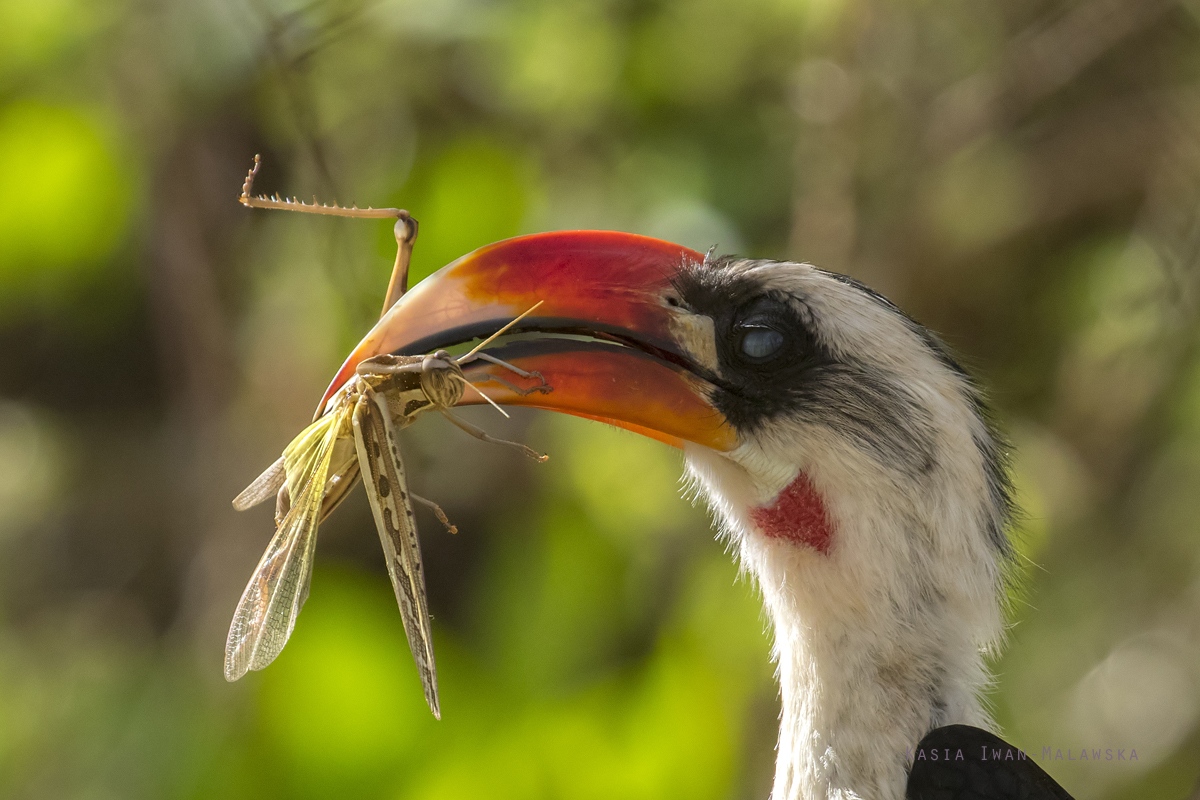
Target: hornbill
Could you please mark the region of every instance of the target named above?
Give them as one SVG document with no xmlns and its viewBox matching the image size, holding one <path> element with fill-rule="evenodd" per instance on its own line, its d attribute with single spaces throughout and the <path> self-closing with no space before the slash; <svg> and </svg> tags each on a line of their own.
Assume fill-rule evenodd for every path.
<svg viewBox="0 0 1200 800">
<path fill-rule="evenodd" d="M 489 352 L 499 359 L 542 374 L 553 392 L 523 392 L 509 370 L 481 361 L 465 371 L 494 401 L 571 413 L 632 430 L 682 448 L 688 475 L 759 588 L 772 626 L 782 704 L 773 800 L 800 798 L 1069 798 L 1035 763 L 996 737 L 979 695 L 989 680 L 984 658 L 1002 639 L 1005 589 L 1013 555 L 1007 532 L 1012 508 L 1003 443 L 992 429 L 980 391 L 937 338 L 886 299 L 855 280 L 800 263 L 706 256 L 675 244 L 625 233 L 580 231 L 525 236 L 484 247 L 450 264 L 402 297 L 348 358 L 324 397 L 327 402 L 363 359 L 384 353 L 420 354 L 489 335 L 537 301 L 544 303 L 510 332 L 529 334 Z"/>
</svg>

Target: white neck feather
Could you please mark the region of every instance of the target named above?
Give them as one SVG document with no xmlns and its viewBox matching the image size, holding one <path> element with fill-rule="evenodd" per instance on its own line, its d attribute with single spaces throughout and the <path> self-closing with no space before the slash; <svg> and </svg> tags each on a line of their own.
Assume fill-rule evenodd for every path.
<svg viewBox="0 0 1200 800">
<path fill-rule="evenodd" d="M 940 429 L 936 461 L 921 475 L 905 476 L 889 470 L 829 432 L 816 428 L 767 431 L 733 453 L 723 455 L 699 446 L 687 449 L 688 473 L 709 502 L 725 533 L 738 545 L 742 563 L 759 584 L 772 625 L 783 705 L 773 800 L 889 800 L 903 798 L 909 752 L 928 729 L 953 722 L 991 727 L 978 696 L 989 680 L 983 661 L 985 651 L 999 642 L 1002 625 L 1000 558 L 986 536 L 987 494 L 982 461 L 969 436 L 952 434 L 982 424 L 965 416 Z M 749 510 L 769 504 L 796 476 L 802 469 L 823 499 L 834 535 L 829 554 L 763 534 L 750 519 Z"/>
</svg>

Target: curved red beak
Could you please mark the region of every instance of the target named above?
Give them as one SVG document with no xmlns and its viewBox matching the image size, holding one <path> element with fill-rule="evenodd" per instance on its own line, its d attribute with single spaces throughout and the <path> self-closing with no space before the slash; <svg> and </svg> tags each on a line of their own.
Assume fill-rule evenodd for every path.
<svg viewBox="0 0 1200 800">
<path fill-rule="evenodd" d="M 485 351 L 523 370 L 540 373 L 552 392 L 531 391 L 539 381 L 522 379 L 497 364 L 479 361 L 466 366 L 466 375 L 498 403 L 536 407 L 597 419 L 681 447 L 686 440 L 725 451 L 737 447 L 737 435 L 710 401 L 714 387 L 674 334 L 682 311 L 672 304 L 673 281 L 686 264 L 699 264 L 704 256 L 683 246 L 632 234 L 598 231 L 573 231 L 532 235 L 498 242 L 470 253 L 421 282 L 398 301 L 350 354 L 321 400 L 322 411 L 362 360 L 384 353 L 418 354 L 489 336 L 540 301 L 542 305 L 507 333 L 541 333 L 543 338 L 527 339 Z M 463 404 L 483 402 L 475 393 L 467 392 Z"/>
</svg>

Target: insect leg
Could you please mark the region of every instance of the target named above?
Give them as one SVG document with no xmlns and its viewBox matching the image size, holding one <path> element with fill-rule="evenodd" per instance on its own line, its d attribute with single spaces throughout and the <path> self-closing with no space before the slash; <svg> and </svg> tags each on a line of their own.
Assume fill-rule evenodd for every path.
<svg viewBox="0 0 1200 800">
<path fill-rule="evenodd" d="M 322 505 L 320 521 L 323 522 L 341 503 L 345 499 L 356 484 L 360 476 L 360 466 L 357 460 L 352 460 L 336 473 L 330 475 L 327 485 L 327 490 Z"/>
<path fill-rule="evenodd" d="M 280 487 L 276 497 L 276 504 L 275 519 L 277 527 L 282 525 L 283 521 L 290 512 L 292 504 L 289 489 L 286 483 Z"/>
<path fill-rule="evenodd" d="M 527 456 L 541 463 L 548 460 L 548 456 L 540 453 L 525 445 L 492 437 L 480 428 L 459 418 L 446 409 L 442 409 L 441 413 L 455 425 L 467 433 L 483 441 L 512 447 L 517 449 Z"/>
<path fill-rule="evenodd" d="M 357 451 L 366 491 L 375 520 L 406 633 L 429 706 L 435 717 L 440 718 L 436 670 L 420 549 L 415 522 L 397 442 L 385 396 L 365 387 L 354 409 L 352 423 Z"/>
<path fill-rule="evenodd" d="M 524 378 L 537 378 L 544 382 L 544 378 L 540 372 L 532 372 L 524 370 L 510 363 L 497 358 L 485 352 L 481 351 L 468 356 L 464 356 L 456 361 L 461 365 L 477 359 L 482 359 L 491 363 L 501 366 L 518 375 Z"/>
<path fill-rule="evenodd" d="M 494 382 L 500 384 L 516 394 L 522 396 L 526 396 L 535 392 L 539 392 L 547 394 L 553 391 L 553 387 L 549 384 L 545 382 L 540 373 L 532 373 L 532 375 L 543 381 L 541 384 L 527 389 L 519 387 L 511 382 L 497 376 L 491 375 L 487 375 L 487 382 Z"/>
<path fill-rule="evenodd" d="M 540 372 L 523 370 L 509 363 L 482 352 L 475 354 L 472 358 L 480 358 L 496 365 L 503 367 L 524 378 L 535 378 L 541 382 L 537 385 L 526 389 L 517 386 L 509 381 L 494 375 L 489 375 L 489 380 L 502 384 L 521 396 L 526 396 L 534 392 L 539 392 L 547 394 L 553 391 L 553 387 L 545 381 L 544 377 Z"/>
<path fill-rule="evenodd" d="M 453 525 L 439 505 L 434 502 L 410 492 L 410 497 L 414 500 L 431 509 L 440 522 L 443 524 L 449 533 L 454 534 L 458 533 L 457 527 Z"/>
<path fill-rule="evenodd" d="M 398 249 L 382 310 L 381 317 L 387 313 L 406 291 L 408 274 L 412 251 L 418 231 L 418 222 L 405 211 L 401 211 L 402 216 L 398 218 L 394 228 L 394 233 L 397 243 Z"/>
</svg>

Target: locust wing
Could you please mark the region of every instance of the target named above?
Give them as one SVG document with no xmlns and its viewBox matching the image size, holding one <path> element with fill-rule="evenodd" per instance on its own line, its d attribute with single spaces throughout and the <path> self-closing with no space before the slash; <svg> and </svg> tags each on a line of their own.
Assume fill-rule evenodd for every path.
<svg viewBox="0 0 1200 800">
<path fill-rule="evenodd" d="M 366 390 L 357 402 L 353 417 L 355 440 L 367 495 L 374 515 L 411 651 L 417 666 L 427 702 L 435 718 L 441 719 L 436 670 L 420 549 L 412 507 L 394 428 L 385 395 Z"/>
<path fill-rule="evenodd" d="M 282 455 L 233 500 L 233 505 L 236 510 L 243 511 L 253 507 L 267 499 L 275 496 L 286 479 L 285 459 Z"/>
<path fill-rule="evenodd" d="M 336 410 L 307 427 L 289 446 L 282 459 L 290 496 L 296 498 L 268 546 L 238 604 L 228 635 L 225 662 L 225 678 L 234 682 L 251 669 L 258 670 L 270 664 L 283 648 L 293 630 L 298 613 L 307 596 L 311 577 L 317 527 L 334 446 L 345 421 L 345 410 Z"/>
</svg>

